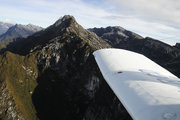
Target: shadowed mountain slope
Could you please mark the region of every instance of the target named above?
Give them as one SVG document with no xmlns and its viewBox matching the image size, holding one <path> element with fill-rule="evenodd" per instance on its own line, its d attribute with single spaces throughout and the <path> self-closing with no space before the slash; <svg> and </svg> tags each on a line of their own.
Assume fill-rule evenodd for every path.
<svg viewBox="0 0 180 120">
<path fill-rule="evenodd" d="M 18 40 L 19 42 L 18 46 L 14 45 L 13 48 L 9 48 L 10 52 L 6 52 L 0 55 L 1 66 L 0 67 L 1 72 L 0 77 L 1 82 L 0 86 L 4 89 L 0 90 L 2 94 L 0 97 L 6 93 L 5 90 L 7 90 L 12 101 L 15 110 L 17 111 L 9 113 L 5 112 L 12 109 L 8 106 L 8 102 L 5 98 L 4 103 L 7 104 L 5 108 L 0 110 L 0 118 L 4 119 L 8 118 L 33 120 L 37 119 L 44 120 L 55 120 L 59 119 L 66 120 L 76 119 L 97 120 L 106 119 L 110 120 L 114 119 L 131 120 L 131 118 L 120 102 L 116 97 L 103 78 L 92 54 L 96 50 L 104 48 L 110 48 L 111 46 L 95 34 L 83 29 L 72 16 L 66 15 L 58 20 L 53 25 L 42 31 L 36 33 L 24 39 Z"/>
</svg>

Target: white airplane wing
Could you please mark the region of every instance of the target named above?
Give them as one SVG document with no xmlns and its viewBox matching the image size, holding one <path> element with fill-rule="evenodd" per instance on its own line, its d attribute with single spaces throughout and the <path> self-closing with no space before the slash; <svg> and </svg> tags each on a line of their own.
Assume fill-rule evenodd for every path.
<svg viewBox="0 0 180 120">
<path fill-rule="evenodd" d="M 180 120 L 180 79 L 179 79 L 168 71 L 146 57 L 140 54 L 120 49 L 103 49 L 93 52 L 94 56 L 103 76 L 113 91 L 129 113 L 134 120 Z"/>
</svg>

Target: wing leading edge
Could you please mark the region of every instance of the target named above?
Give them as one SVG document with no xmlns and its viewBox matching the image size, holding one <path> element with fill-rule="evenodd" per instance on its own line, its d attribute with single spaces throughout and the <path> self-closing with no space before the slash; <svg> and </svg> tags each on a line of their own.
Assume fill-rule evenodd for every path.
<svg viewBox="0 0 180 120">
<path fill-rule="evenodd" d="M 133 119 L 138 120 L 180 120 L 180 80 L 175 76 L 168 71 L 141 54 L 120 49 L 101 49 L 93 53 L 96 61 L 100 69 L 103 76 L 113 91 L 129 113 Z"/>
</svg>

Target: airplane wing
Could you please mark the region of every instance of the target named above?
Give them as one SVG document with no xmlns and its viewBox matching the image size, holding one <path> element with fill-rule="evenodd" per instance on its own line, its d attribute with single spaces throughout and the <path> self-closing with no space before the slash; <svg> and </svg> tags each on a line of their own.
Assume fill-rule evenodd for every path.
<svg viewBox="0 0 180 120">
<path fill-rule="evenodd" d="M 180 79 L 175 76 L 168 71 L 146 57 L 140 54 L 133 52 L 125 50 L 119 49 L 102 49 L 94 52 L 93 54 L 103 76 L 113 91 L 129 113 L 134 120 L 180 120 Z"/>
</svg>

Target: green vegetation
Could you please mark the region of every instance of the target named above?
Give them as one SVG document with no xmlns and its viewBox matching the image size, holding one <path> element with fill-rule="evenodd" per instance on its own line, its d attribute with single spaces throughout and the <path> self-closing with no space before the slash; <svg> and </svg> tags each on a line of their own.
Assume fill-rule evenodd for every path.
<svg viewBox="0 0 180 120">
<path fill-rule="evenodd" d="M 6 46 L 10 43 L 6 41 L 7 42 L 0 41 L 0 50 L 4 48 L 6 48 Z"/>
<path fill-rule="evenodd" d="M 38 119 L 36 116 L 36 111 L 32 102 L 32 100 L 31 96 L 36 86 L 37 86 L 36 77 L 38 74 L 38 70 L 35 59 L 33 54 L 31 55 L 27 55 L 26 57 L 17 55 L 10 52 L 6 52 L 2 55 L 0 55 L 0 74 L 0 83 L 5 82 L 10 92 L 10 95 L 13 97 L 16 104 L 18 108 L 20 113 L 22 113 L 27 120 L 34 120 Z M 7 117 L 2 115 L 0 116 L 1 117 L 0 119 L 4 119 Z"/>
</svg>

